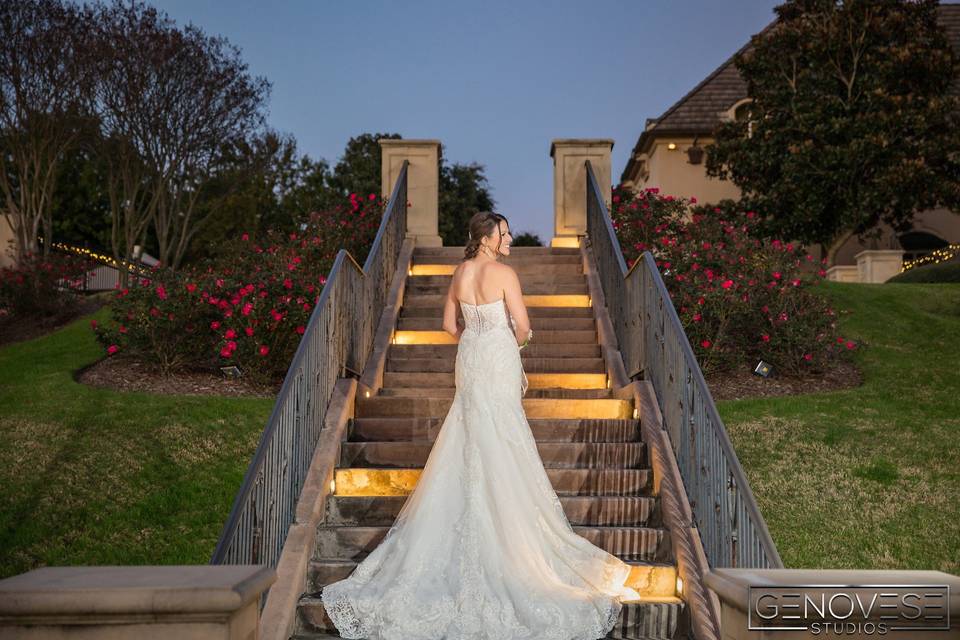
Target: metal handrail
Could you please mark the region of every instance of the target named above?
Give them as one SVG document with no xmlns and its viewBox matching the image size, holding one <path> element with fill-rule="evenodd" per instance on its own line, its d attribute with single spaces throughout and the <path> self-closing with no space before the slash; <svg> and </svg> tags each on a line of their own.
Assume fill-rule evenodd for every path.
<svg viewBox="0 0 960 640">
<path fill-rule="evenodd" d="M 263 564 L 276 567 L 290 526 L 294 522 L 296 507 L 324 421 L 327 408 L 337 380 L 350 371 L 361 370 L 372 348 L 376 327 L 387 297 L 406 230 L 408 161 L 404 161 L 373 244 L 362 269 L 346 249 L 339 251 L 293 358 L 274 406 L 211 558 L 210 564 Z"/>
<path fill-rule="evenodd" d="M 628 374 L 632 377 L 643 375 L 653 386 L 677 462 L 707 559 L 713 567 L 782 568 L 783 564 L 739 461 L 653 256 L 648 250 L 628 269 L 603 196 L 590 163 L 586 161 L 587 187 L 587 233 L 597 265 L 609 313 Z"/>
</svg>

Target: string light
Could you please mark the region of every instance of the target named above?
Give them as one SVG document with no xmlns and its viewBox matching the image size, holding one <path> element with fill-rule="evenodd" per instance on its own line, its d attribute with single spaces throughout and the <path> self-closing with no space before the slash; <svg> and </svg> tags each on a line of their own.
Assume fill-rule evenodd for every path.
<svg viewBox="0 0 960 640">
<path fill-rule="evenodd" d="M 106 265 L 119 269 L 124 268 L 139 275 L 145 275 L 149 273 L 149 270 L 130 262 L 121 262 L 112 256 L 107 255 L 82 247 L 74 246 L 59 242 L 55 242 L 50 245 L 57 249 L 88 258 Z"/>
<path fill-rule="evenodd" d="M 904 261 L 901 268 L 901 273 L 913 268 L 924 265 L 932 264 L 936 264 L 950 260 L 960 255 L 960 244 L 952 244 L 912 260 Z"/>
</svg>

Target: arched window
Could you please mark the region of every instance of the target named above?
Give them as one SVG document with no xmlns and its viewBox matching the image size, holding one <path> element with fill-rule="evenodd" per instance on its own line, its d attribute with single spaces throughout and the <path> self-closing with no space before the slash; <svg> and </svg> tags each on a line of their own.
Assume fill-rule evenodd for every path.
<svg viewBox="0 0 960 640">
<path fill-rule="evenodd" d="M 745 99 L 734 105 L 732 111 L 734 120 L 739 121 L 746 121 L 747 125 L 747 137 L 752 139 L 754 119 L 753 116 L 752 99 Z"/>
<path fill-rule="evenodd" d="M 947 241 L 930 232 L 913 230 L 902 234 L 898 237 L 901 247 L 904 251 L 903 260 L 905 261 L 914 260 L 949 245 Z"/>
</svg>

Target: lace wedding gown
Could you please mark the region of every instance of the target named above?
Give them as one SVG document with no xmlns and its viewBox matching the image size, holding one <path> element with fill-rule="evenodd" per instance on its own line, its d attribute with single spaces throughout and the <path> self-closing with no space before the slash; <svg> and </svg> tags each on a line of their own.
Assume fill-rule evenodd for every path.
<svg viewBox="0 0 960 640">
<path fill-rule="evenodd" d="M 527 382 L 506 304 L 502 299 L 478 306 L 461 301 L 465 323 L 455 358 L 455 396 L 416 486 L 383 540 L 346 579 L 324 586 L 321 597 L 328 614 L 343 638 L 386 640 L 593 640 L 605 636 L 617 621 L 624 599 L 638 599 L 639 593 L 624 585 L 631 566 L 574 533 L 546 473 L 521 403 Z"/>
</svg>

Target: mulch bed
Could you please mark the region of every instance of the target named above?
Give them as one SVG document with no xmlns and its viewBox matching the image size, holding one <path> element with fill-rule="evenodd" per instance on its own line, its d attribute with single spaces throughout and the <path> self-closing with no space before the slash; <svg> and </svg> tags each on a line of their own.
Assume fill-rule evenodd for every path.
<svg viewBox="0 0 960 640">
<path fill-rule="evenodd" d="M 257 383 L 243 378 L 229 378 L 207 372 L 178 372 L 165 377 L 147 365 L 131 358 L 116 355 L 104 358 L 76 373 L 75 379 L 83 384 L 125 392 L 136 391 L 156 394 L 190 396 L 218 396 L 274 398 L 279 393 L 282 381 L 272 384 Z"/>
<path fill-rule="evenodd" d="M 282 380 L 271 384 L 259 383 L 242 378 L 227 378 L 221 375 L 203 371 L 175 373 L 166 377 L 142 362 L 119 355 L 106 357 L 75 373 L 75 379 L 82 384 L 122 391 L 136 391 L 159 394 L 204 396 L 204 395 L 275 398 L 282 385 Z M 715 401 L 827 392 L 860 386 L 863 382 L 862 372 L 852 363 L 840 363 L 822 374 L 799 377 L 778 375 L 768 378 L 757 377 L 747 365 L 735 371 L 706 376 L 706 382 Z M 61 328 L 79 317 L 95 312 L 108 301 L 102 296 L 84 298 L 75 312 L 31 322 L 13 321 L 0 317 L 0 346 L 36 338 Z"/>
<path fill-rule="evenodd" d="M 860 386 L 863 382 L 863 374 L 853 363 L 841 362 L 821 374 L 798 377 L 790 376 L 775 376 L 764 378 L 753 373 L 751 368 L 746 366 L 736 371 L 706 376 L 708 387 L 715 401 L 751 398 L 809 394 L 832 391 Z"/>
</svg>

